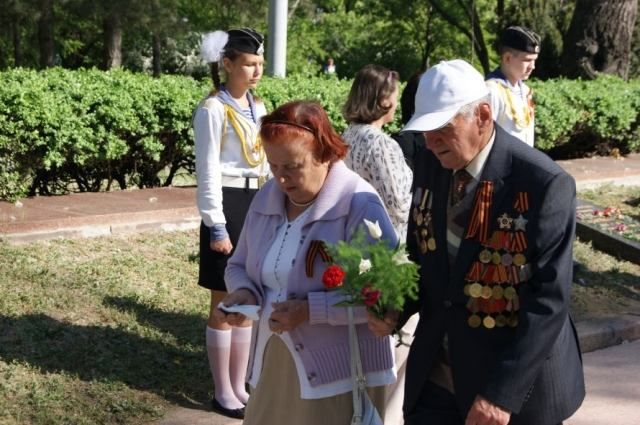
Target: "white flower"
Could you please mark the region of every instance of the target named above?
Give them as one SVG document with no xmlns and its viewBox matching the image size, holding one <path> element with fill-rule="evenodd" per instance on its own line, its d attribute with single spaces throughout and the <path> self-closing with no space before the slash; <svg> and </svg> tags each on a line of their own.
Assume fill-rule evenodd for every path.
<svg viewBox="0 0 640 425">
<path fill-rule="evenodd" d="M 359 266 L 359 274 L 361 274 L 365 273 L 371 269 L 372 265 L 370 260 L 368 259 L 361 259 Z"/>
<path fill-rule="evenodd" d="M 372 238 L 377 240 L 381 238 L 382 234 L 382 231 L 378 222 L 378 220 L 374 223 L 364 218 L 364 222 L 368 229 L 369 234 Z"/>
<path fill-rule="evenodd" d="M 411 260 L 409 260 L 408 255 L 405 250 L 399 250 L 393 255 L 392 260 L 395 265 L 400 265 L 404 264 L 411 263 Z"/>
</svg>

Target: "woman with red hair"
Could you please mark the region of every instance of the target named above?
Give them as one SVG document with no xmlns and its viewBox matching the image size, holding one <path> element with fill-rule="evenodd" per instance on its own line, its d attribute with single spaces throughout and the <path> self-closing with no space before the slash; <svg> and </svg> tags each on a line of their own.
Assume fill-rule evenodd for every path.
<svg viewBox="0 0 640 425">
<path fill-rule="evenodd" d="M 320 278 L 328 265 L 315 253 L 318 241 L 333 243 L 351 238 L 355 230 L 366 219 L 380 224 L 383 238 L 392 246 L 397 245 L 397 237 L 384 206 L 374 188 L 342 163 L 348 148 L 331 126 L 325 111 L 317 103 L 297 101 L 283 105 L 262 119 L 260 132 L 265 152 L 274 178 L 265 185 L 252 202 L 235 252 L 229 261 L 225 276 L 229 294 L 223 301 L 224 306 L 216 312 L 221 319 L 233 324 L 245 319 L 244 315 L 230 312 L 226 306 L 256 305 L 261 307 L 260 318 L 253 324 L 252 355 L 247 379 L 253 390 L 246 411 L 244 424 L 349 424 L 353 413 L 347 314 L 345 307 L 334 307 L 340 296 L 336 291 L 326 291 Z M 356 310 L 357 330 L 369 395 L 382 415 L 384 407 L 384 386 L 396 381 L 391 337 L 378 338 L 368 329 L 366 309 L 359 306 Z"/>
</svg>

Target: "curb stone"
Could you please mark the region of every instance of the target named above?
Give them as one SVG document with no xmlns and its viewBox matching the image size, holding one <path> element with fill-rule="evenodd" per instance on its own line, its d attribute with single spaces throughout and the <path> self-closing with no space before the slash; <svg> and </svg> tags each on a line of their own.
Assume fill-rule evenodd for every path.
<svg viewBox="0 0 640 425">
<path fill-rule="evenodd" d="M 578 332 L 582 352 L 584 353 L 601 349 L 620 344 L 626 341 L 631 341 L 640 339 L 640 315 L 628 315 L 604 318 L 592 319 L 576 323 L 576 327 Z"/>
</svg>

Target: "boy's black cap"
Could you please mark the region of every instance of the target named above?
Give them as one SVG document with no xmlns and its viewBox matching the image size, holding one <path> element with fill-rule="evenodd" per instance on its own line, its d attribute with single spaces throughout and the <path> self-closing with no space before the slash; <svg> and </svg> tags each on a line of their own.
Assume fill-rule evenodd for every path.
<svg viewBox="0 0 640 425">
<path fill-rule="evenodd" d="M 258 32 L 251 28 L 240 28 L 236 29 L 232 29 L 227 32 L 229 36 L 228 40 L 225 46 L 225 49 L 231 48 L 244 53 L 248 53 L 256 55 L 262 55 L 264 52 L 264 37 Z"/>
<path fill-rule="evenodd" d="M 539 35 L 527 28 L 520 26 L 511 26 L 502 31 L 500 35 L 500 43 L 501 47 L 506 47 L 529 53 L 539 53 L 541 39 Z"/>
</svg>

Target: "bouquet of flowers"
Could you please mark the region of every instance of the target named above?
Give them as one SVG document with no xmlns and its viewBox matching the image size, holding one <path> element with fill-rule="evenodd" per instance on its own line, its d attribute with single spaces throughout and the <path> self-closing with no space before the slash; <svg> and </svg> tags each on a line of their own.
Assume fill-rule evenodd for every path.
<svg viewBox="0 0 640 425">
<path fill-rule="evenodd" d="M 358 228 L 350 242 L 340 241 L 336 245 L 326 244 L 327 248 L 330 254 L 332 262 L 325 271 L 322 278 L 325 288 L 338 290 L 345 295 L 345 299 L 336 306 L 366 306 L 368 310 L 382 318 L 387 310 L 401 310 L 406 298 L 417 299 L 418 266 L 408 259 L 404 244 L 395 249 L 389 247 L 387 242 L 381 239 L 382 233 L 378 222 L 373 223 L 365 219 L 364 223 L 373 241 L 368 240 L 362 225 Z"/>
</svg>

